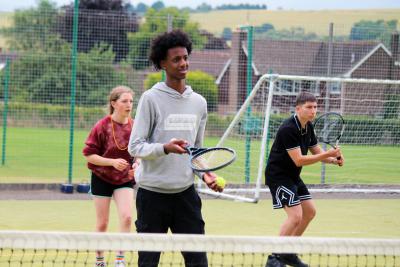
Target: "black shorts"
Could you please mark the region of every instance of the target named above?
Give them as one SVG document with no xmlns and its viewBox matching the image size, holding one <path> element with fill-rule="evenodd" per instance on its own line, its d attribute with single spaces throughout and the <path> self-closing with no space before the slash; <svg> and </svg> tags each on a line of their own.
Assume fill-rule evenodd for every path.
<svg viewBox="0 0 400 267">
<path fill-rule="evenodd" d="M 181 192 L 170 194 L 160 193 L 147 190 L 139 187 L 136 196 L 136 200 L 137 218 L 136 222 L 137 232 L 142 233 L 167 233 L 168 229 L 173 233 L 204 234 L 204 223 L 201 212 L 202 202 L 198 194 L 193 185 Z"/>
<path fill-rule="evenodd" d="M 274 209 L 279 209 L 285 206 L 291 207 L 294 206 L 299 205 L 301 201 L 305 200 L 312 199 L 312 198 L 306 186 L 303 181 L 300 179 L 296 181 L 289 180 L 291 181 L 282 181 L 278 183 L 274 182 L 270 182 L 267 184 L 270 190 L 272 196 L 273 206 Z"/>
<path fill-rule="evenodd" d="M 103 180 L 93 173 L 92 172 L 90 191 L 91 195 L 95 196 L 106 197 L 112 197 L 114 191 L 119 189 L 126 188 L 133 189 L 134 184 L 133 180 L 119 185 L 115 185 L 107 182 Z"/>
<path fill-rule="evenodd" d="M 137 220 L 135 222 L 137 233 L 167 233 L 169 228 L 173 234 L 205 234 L 205 225 L 201 212 L 202 202 L 198 194 L 193 185 L 187 189 L 179 193 L 167 194 L 150 191 L 139 187 L 136 197 Z M 182 252 L 185 262 L 185 266 L 200 267 L 208 267 L 207 253 L 203 252 L 189 252 Z M 138 267 L 153 267 L 158 266 L 160 256 L 160 252 L 149 252 L 139 251 Z"/>
</svg>

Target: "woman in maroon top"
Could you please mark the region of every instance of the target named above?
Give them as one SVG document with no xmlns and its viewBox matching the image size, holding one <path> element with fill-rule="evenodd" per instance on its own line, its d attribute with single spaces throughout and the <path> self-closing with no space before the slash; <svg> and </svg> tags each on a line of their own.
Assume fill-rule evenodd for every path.
<svg viewBox="0 0 400 267">
<path fill-rule="evenodd" d="M 131 115 L 134 93 L 129 87 L 121 86 L 117 86 L 110 92 L 109 101 L 110 114 L 98 121 L 92 129 L 85 143 L 83 153 L 88 163 L 88 167 L 91 171 L 92 175 L 91 180 L 91 193 L 94 200 L 96 211 L 96 232 L 103 232 L 107 231 L 111 199 L 114 198 L 116 205 L 120 223 L 120 232 L 130 232 L 132 219 L 134 176 L 133 164 L 134 160 L 127 151 L 128 144 L 133 122 Z M 123 252 L 117 252 L 115 266 L 125 266 Z M 97 258 L 95 266 L 105 266 L 103 252 L 97 251 Z"/>
</svg>

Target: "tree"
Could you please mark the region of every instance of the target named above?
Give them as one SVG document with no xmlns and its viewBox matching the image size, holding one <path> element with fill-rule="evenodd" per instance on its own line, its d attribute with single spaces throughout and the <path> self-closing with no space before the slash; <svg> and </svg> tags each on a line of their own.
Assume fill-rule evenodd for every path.
<svg viewBox="0 0 400 267">
<path fill-rule="evenodd" d="M 130 3 L 129 2 L 125 4 L 124 3 L 123 9 L 125 10 L 130 14 L 134 14 L 136 10 L 134 6 Z"/>
<path fill-rule="evenodd" d="M 257 34 L 264 33 L 270 30 L 274 30 L 274 26 L 273 25 L 268 23 L 265 23 L 260 26 L 258 26 L 254 27 L 254 32 Z"/>
<path fill-rule="evenodd" d="M 232 38 L 232 32 L 231 28 L 225 27 L 223 30 L 222 34 L 222 38 L 226 40 L 231 40 Z"/>
<path fill-rule="evenodd" d="M 127 36 L 128 32 L 136 32 L 138 25 L 136 15 L 130 11 L 128 5 L 124 5 L 122 0 L 81 0 L 79 4 L 78 44 L 78 50 L 81 52 L 87 52 L 101 43 L 105 43 L 111 46 L 116 56 L 116 62 L 126 58 L 129 51 L 129 45 Z M 64 11 L 59 17 L 58 31 L 65 40 L 72 43 L 73 27 L 73 18 L 74 8 L 72 3 L 68 6 L 64 7 Z"/>
<path fill-rule="evenodd" d="M 266 32 L 257 34 L 257 38 L 267 38 L 275 40 L 305 40 L 303 41 L 319 40 L 320 38 L 317 34 L 313 33 L 306 33 L 304 29 L 305 28 L 299 27 L 291 27 L 293 28 L 280 30 L 271 29 Z"/>
<path fill-rule="evenodd" d="M 191 39 L 195 48 L 202 48 L 206 41 L 206 37 L 201 36 L 198 24 L 189 21 L 189 13 L 180 11 L 180 10 L 174 7 L 170 7 L 158 11 L 152 8 L 148 9 L 145 16 L 144 23 L 139 28 L 138 32 L 129 34 L 130 49 L 129 54 L 129 60 L 136 69 L 142 69 L 149 66 L 149 62 L 148 58 L 151 40 L 157 35 L 168 30 L 168 16 L 170 16 L 173 29 L 181 29 L 187 33 Z"/>
<path fill-rule="evenodd" d="M 12 69 L 11 73 L 10 96 L 14 101 L 43 103 L 60 104 L 69 104 L 71 93 L 71 45 L 61 39 L 55 40 L 49 40 L 50 44 L 46 44 L 48 48 L 47 51 L 35 50 L 23 54 L 11 64 Z M 127 84 L 126 78 L 114 69 L 113 64 L 115 56 L 111 49 L 105 43 L 94 47 L 87 53 L 78 53 L 76 89 L 76 103 L 79 105 L 99 105 L 103 103 L 111 87 L 117 84 Z"/>
<path fill-rule="evenodd" d="M 165 6 L 163 2 L 161 1 L 156 1 L 158 2 L 154 2 L 151 7 L 152 8 L 157 11 L 159 11 L 165 8 Z"/>
<path fill-rule="evenodd" d="M 353 25 L 351 29 L 350 38 L 352 40 L 383 40 L 387 39 L 390 34 L 397 29 L 397 20 L 393 20 L 387 21 L 381 20 L 373 21 L 361 20 Z"/>
<path fill-rule="evenodd" d="M 12 18 L 13 22 L 11 27 L 1 29 L 1 31 L 7 39 L 9 46 L 12 50 L 17 50 L 21 51 L 35 49 L 39 50 L 44 49 L 48 38 L 52 38 L 54 34 L 56 26 L 57 16 L 58 15 L 57 10 L 54 4 L 46 0 L 42 0 L 38 3 L 38 7 L 24 10 L 16 10 Z"/>
<path fill-rule="evenodd" d="M 136 8 L 136 11 L 141 14 L 143 14 L 147 11 L 148 7 L 147 5 L 141 2 L 139 3 L 138 4 Z"/>
<path fill-rule="evenodd" d="M 255 4 L 256 5 L 248 4 L 239 4 L 235 5 L 231 4 L 224 4 L 220 6 L 218 6 L 214 9 L 219 10 L 252 10 L 267 9 L 267 7 L 265 4 L 261 5 Z"/>
<path fill-rule="evenodd" d="M 199 12 L 208 12 L 212 10 L 212 6 L 207 4 L 203 2 L 203 3 L 196 8 L 196 11 Z"/>
</svg>

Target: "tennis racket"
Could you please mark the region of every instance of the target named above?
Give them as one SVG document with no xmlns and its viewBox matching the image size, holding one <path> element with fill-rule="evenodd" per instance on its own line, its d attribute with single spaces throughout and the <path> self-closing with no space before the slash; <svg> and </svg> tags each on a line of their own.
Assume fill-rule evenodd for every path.
<svg viewBox="0 0 400 267">
<path fill-rule="evenodd" d="M 217 170 L 225 167 L 234 162 L 236 158 L 236 152 L 232 149 L 223 147 L 205 148 L 199 148 L 189 146 L 185 147 L 185 148 L 188 153 L 190 157 L 190 165 L 193 170 L 203 172 L 208 172 Z"/>
<path fill-rule="evenodd" d="M 329 112 L 320 116 L 315 120 L 314 124 L 314 128 L 315 134 L 319 142 L 322 142 L 327 144 L 334 148 L 336 148 L 343 133 L 345 128 L 345 122 L 343 118 L 340 114 L 333 112 Z M 341 160 L 341 156 L 336 159 Z"/>
</svg>

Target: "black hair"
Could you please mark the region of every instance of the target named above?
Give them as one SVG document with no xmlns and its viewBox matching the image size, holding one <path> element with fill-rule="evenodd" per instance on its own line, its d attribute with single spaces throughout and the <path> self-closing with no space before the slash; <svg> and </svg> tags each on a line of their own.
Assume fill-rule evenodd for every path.
<svg viewBox="0 0 400 267">
<path fill-rule="evenodd" d="M 192 50 L 192 43 L 190 39 L 187 34 L 180 30 L 174 30 L 172 31 L 163 33 L 157 36 L 152 42 L 151 46 L 151 50 L 149 58 L 153 64 L 156 70 L 161 70 L 161 64 L 160 66 L 161 61 L 166 59 L 167 55 L 169 49 L 177 47 L 185 47 L 187 50 L 189 56 Z"/>
<path fill-rule="evenodd" d="M 307 102 L 317 102 L 317 101 L 316 97 L 312 94 L 308 92 L 304 92 L 304 91 L 300 93 L 299 94 L 296 99 L 296 106 L 305 104 Z"/>
</svg>

